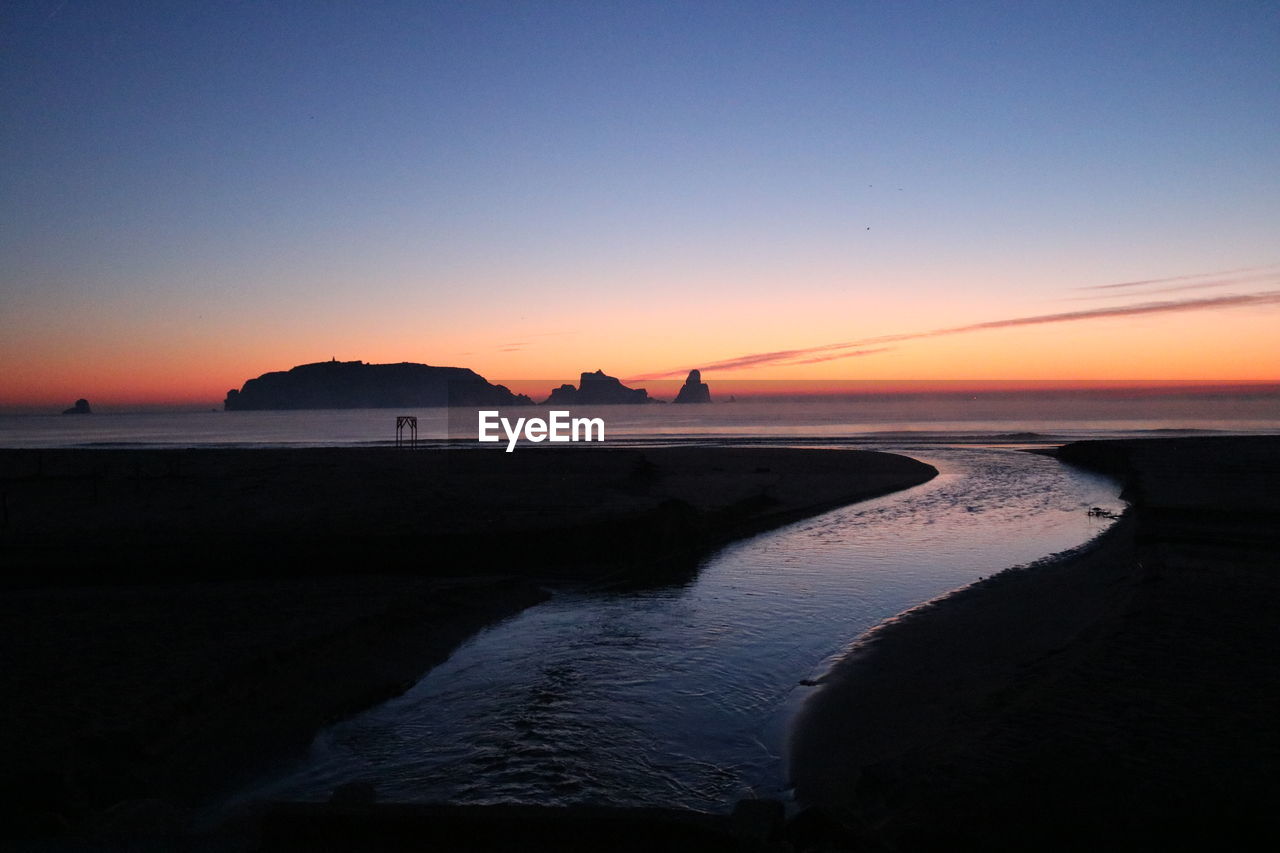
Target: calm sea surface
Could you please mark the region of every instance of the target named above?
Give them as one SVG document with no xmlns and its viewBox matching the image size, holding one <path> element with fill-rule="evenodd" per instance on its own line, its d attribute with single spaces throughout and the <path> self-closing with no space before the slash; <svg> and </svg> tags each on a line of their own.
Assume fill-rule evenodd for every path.
<svg viewBox="0 0 1280 853">
<path fill-rule="evenodd" d="M 1059 442 L 1083 437 L 1131 435 L 1162 431 L 1280 432 L 1280 396 L 1109 398 L 1102 396 L 1037 398 L 951 397 L 765 403 L 745 402 L 690 406 L 655 405 L 640 406 L 574 407 L 573 416 L 603 417 L 609 442 L 760 440 L 789 442 L 831 438 L 890 443 L 906 440 Z M 37 415 L 0 415 L 0 447 L 291 446 L 374 446 L 394 443 L 396 415 L 411 414 L 419 418 L 419 437 L 428 442 L 475 445 L 477 422 L 475 409 L 404 409 L 136 414 L 97 413 L 89 416 Z M 545 416 L 546 407 L 518 407 L 502 413 L 511 417 Z"/>
</svg>

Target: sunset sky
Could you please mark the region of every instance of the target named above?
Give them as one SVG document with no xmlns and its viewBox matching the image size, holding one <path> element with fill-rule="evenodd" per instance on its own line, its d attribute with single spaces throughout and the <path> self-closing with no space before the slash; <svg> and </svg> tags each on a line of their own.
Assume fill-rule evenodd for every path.
<svg viewBox="0 0 1280 853">
<path fill-rule="evenodd" d="M 0 408 L 66 405 L 79 396 L 101 404 L 213 404 L 252 375 L 325 359 L 469 366 L 490 379 L 572 379 L 585 369 L 650 380 L 699 367 L 715 379 L 1280 379 L 1280 4 L 1273 2 L 647 2 L 163 3 L 7 0 L 0 20 Z"/>
</svg>

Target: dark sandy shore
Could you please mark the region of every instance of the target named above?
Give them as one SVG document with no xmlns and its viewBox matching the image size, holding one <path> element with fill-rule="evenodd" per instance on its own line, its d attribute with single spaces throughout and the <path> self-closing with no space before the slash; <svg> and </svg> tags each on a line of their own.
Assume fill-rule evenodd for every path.
<svg viewBox="0 0 1280 853">
<path fill-rule="evenodd" d="M 904 457 L 869 452 L 689 447 L 650 449 L 523 449 L 519 452 L 367 449 L 223 450 L 0 450 L 0 544 L 6 565 L 5 582 L 11 585 L 171 579 L 175 571 L 185 579 L 394 572 L 446 576 L 499 573 L 601 579 L 605 572 L 634 562 L 649 579 L 657 562 L 678 573 L 711 546 L 833 506 L 914 485 L 936 474 L 930 467 Z"/>
<path fill-rule="evenodd" d="M 792 775 L 800 800 L 813 808 L 801 817 L 814 836 L 852 847 L 893 850 L 1023 850 L 1274 849 L 1280 834 L 1280 515 L 1280 437 L 1079 442 L 1058 451 L 1062 459 L 1123 477 L 1133 507 L 1127 518 L 1083 553 L 1031 568 L 1008 571 L 904 614 L 866 635 L 805 707 L 792 736 Z"/>
<path fill-rule="evenodd" d="M 889 454 L 752 448 L 674 448 L 649 450 L 396 451 L 392 450 L 128 450 L 0 451 L 0 550 L 4 588 L 0 598 L 0 687 L 0 837 L 150 835 L 182 828 L 190 807 L 305 747 L 318 727 L 402 691 L 475 631 L 541 600 L 553 583 L 679 583 L 688 579 L 698 557 L 721 543 L 839 505 L 924 482 L 937 472 L 922 463 Z"/>
</svg>

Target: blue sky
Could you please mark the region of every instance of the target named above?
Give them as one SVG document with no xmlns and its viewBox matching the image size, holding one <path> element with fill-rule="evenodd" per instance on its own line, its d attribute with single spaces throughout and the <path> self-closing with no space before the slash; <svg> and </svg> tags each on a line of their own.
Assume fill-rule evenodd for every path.
<svg viewBox="0 0 1280 853">
<path fill-rule="evenodd" d="M 58 359 L 46 342 L 97 340 L 111 357 L 223 365 L 230 379 L 336 353 L 339 357 L 477 364 L 500 376 L 593 368 L 597 354 L 622 374 L 712 361 L 763 348 L 827 344 L 832 313 L 865 304 L 884 325 L 860 317 L 840 340 L 1049 312 L 1070 288 L 1280 263 L 1280 8 L 1276 3 L 138 3 L 14 2 L 4 6 L 0 154 L 0 325 L 6 351 L 33 378 Z M 683 306 L 732 320 L 740 338 L 671 319 L 657 344 L 651 331 Z M 499 343 L 523 332 L 562 336 L 557 343 L 502 356 Z"/>
</svg>

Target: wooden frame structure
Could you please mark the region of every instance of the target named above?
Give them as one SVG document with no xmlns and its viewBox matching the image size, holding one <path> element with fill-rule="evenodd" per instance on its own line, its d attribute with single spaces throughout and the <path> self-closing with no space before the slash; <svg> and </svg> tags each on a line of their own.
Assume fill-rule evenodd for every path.
<svg viewBox="0 0 1280 853">
<path fill-rule="evenodd" d="M 395 446 L 399 448 L 406 447 L 415 450 L 418 441 L 417 432 L 417 416 L 396 416 L 396 435 Z"/>
</svg>

